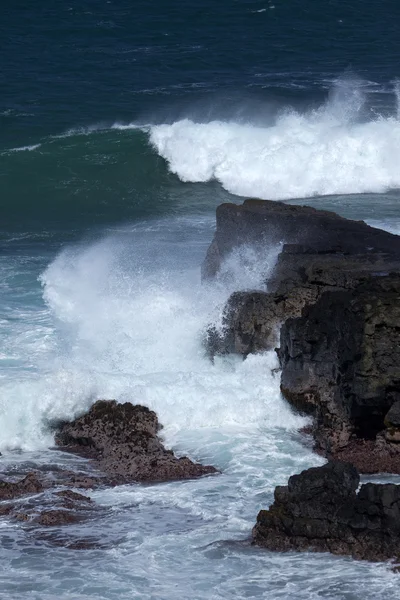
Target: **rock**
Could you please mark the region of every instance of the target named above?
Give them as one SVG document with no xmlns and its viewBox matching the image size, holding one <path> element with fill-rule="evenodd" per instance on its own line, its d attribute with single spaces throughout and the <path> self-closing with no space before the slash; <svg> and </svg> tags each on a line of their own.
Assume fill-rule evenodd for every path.
<svg viewBox="0 0 400 600">
<path fill-rule="evenodd" d="M 55 473 L 56 477 L 55 480 L 56 484 L 71 487 L 85 489 L 94 489 L 106 483 L 105 475 L 88 475 L 85 473 L 68 470 L 59 470 Z M 69 447 L 64 447 L 64 451 L 69 451 Z M 65 422 L 64 424 L 59 427 L 65 426 Z"/>
<path fill-rule="evenodd" d="M 269 290 L 252 290 L 233 294 L 228 301 L 224 311 L 223 328 L 219 332 L 210 325 L 206 339 L 208 353 L 212 358 L 215 354 L 234 352 L 245 356 L 250 353 L 272 349 L 279 343 L 279 328 L 287 318 L 300 316 L 304 306 L 315 303 L 325 291 L 345 291 L 354 289 L 373 275 L 386 274 L 391 271 L 400 272 L 400 237 L 372 228 L 364 223 L 345 219 L 334 213 L 319 211 L 310 207 L 292 206 L 277 202 L 246 200 L 242 206 L 229 204 L 221 205 L 217 210 L 217 230 L 203 266 L 203 277 L 210 278 L 217 274 L 223 261 L 233 249 L 250 243 L 256 250 L 261 264 L 264 256 L 273 245 L 284 242 L 273 272 L 263 283 Z"/>
<path fill-rule="evenodd" d="M 236 292 L 230 296 L 224 312 L 222 333 L 212 326 L 208 330 L 206 343 L 209 355 L 213 357 L 217 354 L 236 353 L 245 356 L 252 353 L 268 350 L 275 346 L 279 331 L 279 325 L 284 318 L 285 314 L 290 310 L 286 302 L 276 299 L 274 295 L 259 291 L 252 292 Z"/>
<path fill-rule="evenodd" d="M 219 270 L 223 261 L 233 250 L 246 245 L 250 245 L 260 250 L 261 254 L 265 254 L 265 248 L 280 243 L 292 245 L 298 255 L 310 252 L 320 256 L 324 253 L 351 255 L 372 255 L 381 253 L 389 260 L 398 260 L 400 256 L 400 237 L 369 226 L 362 221 L 353 221 L 342 217 L 332 212 L 318 210 L 308 206 L 295 206 L 281 202 L 250 199 L 239 205 L 226 203 L 219 206 L 216 212 L 216 232 L 203 264 L 202 271 L 204 279 L 215 277 Z"/>
<path fill-rule="evenodd" d="M 92 502 L 91 498 L 75 492 L 71 490 L 61 490 L 63 491 L 55 492 L 54 495 L 63 499 L 66 499 L 75 503 L 92 503 Z"/>
<path fill-rule="evenodd" d="M 57 509 L 53 510 L 43 511 L 35 520 L 36 524 L 47 526 L 57 526 L 71 524 L 76 523 L 80 520 L 77 514 L 68 510 L 62 510 Z"/>
<path fill-rule="evenodd" d="M 397 428 L 400 427 L 400 401 L 398 400 L 393 404 L 385 417 L 384 421 L 387 428 L 388 427 L 393 427 Z"/>
<path fill-rule="evenodd" d="M 389 469 L 400 474 L 400 413 L 400 346 L 400 237 L 339 216 L 332 213 L 311 208 L 266 201 L 246 200 L 242 206 L 226 204 L 217 208 L 217 230 L 203 266 L 203 277 L 216 277 L 224 259 L 235 249 L 246 244 L 254 247 L 261 265 L 272 244 L 284 243 L 275 267 L 264 281 L 263 289 L 237 292 L 230 297 L 225 307 L 222 328 L 210 325 L 206 338 L 207 353 L 212 359 L 215 354 L 236 353 L 243 355 L 272 349 L 280 344 L 279 355 L 282 369 L 281 388 L 284 395 L 296 409 L 314 415 L 313 433 L 317 450 L 329 456 L 353 461 L 362 472 L 376 472 Z"/>
<path fill-rule="evenodd" d="M 0 516 L 5 516 L 10 514 L 13 508 L 13 505 L 6 504 L 4 505 L 0 505 Z"/>
<path fill-rule="evenodd" d="M 388 412 L 400 390 L 400 274 L 371 278 L 354 290 L 346 292 L 325 292 L 316 304 L 305 307 L 301 317 L 287 320 L 281 330 L 280 360 L 282 369 L 281 388 L 284 395 L 293 405 L 315 416 L 314 433 L 318 446 L 331 455 L 347 445 L 353 437 L 364 440 L 374 440 L 385 427 Z"/>
<path fill-rule="evenodd" d="M 312 468 L 290 477 L 287 486 L 278 486 L 275 490 L 275 500 L 270 508 L 259 512 L 253 532 L 253 542 L 257 545 L 276 551 L 319 551 L 351 556 L 358 559 L 381 561 L 399 557 L 400 531 L 400 486 L 392 484 L 375 484 L 369 483 L 362 485 L 358 494 L 359 474 L 352 464 L 333 461 L 321 467 Z"/>
<path fill-rule="evenodd" d="M 70 510 L 78 509 L 82 509 L 90 507 L 93 503 L 91 498 L 75 492 L 71 490 L 63 490 L 52 494 L 61 500 L 61 506 Z"/>
<path fill-rule="evenodd" d="M 56 438 L 56 443 L 63 448 L 94 460 L 96 466 L 110 478 L 109 483 L 119 483 L 132 481 L 143 482 L 157 482 L 197 477 L 216 472 L 214 467 L 197 464 L 186 458 L 176 458 L 171 451 L 166 450 L 157 435 L 160 428 L 156 414 L 145 407 L 129 403 L 119 404 L 115 401 L 103 401 L 95 402 L 88 413 L 71 422 L 62 424 Z"/>
<path fill-rule="evenodd" d="M 27 474 L 26 477 L 18 482 L 9 482 L 0 480 L 0 500 L 7 500 L 30 494 L 37 494 L 43 492 L 43 487 L 36 474 L 32 472 Z"/>
</svg>

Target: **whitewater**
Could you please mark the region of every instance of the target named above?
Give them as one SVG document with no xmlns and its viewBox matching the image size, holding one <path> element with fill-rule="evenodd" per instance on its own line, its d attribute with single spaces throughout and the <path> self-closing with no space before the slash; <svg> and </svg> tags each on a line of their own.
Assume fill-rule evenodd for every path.
<svg viewBox="0 0 400 600">
<path fill-rule="evenodd" d="M 193 114 L 166 124 L 121 123 L 68 130 L 65 134 L 46 137 L 18 152 L 3 152 L 6 161 L 23 161 L 24 168 L 36 170 L 41 163 L 67 187 L 67 171 L 76 187 L 83 166 L 94 169 L 100 164 L 124 164 L 125 173 L 146 171 L 146 199 L 155 213 L 118 224 L 107 223 L 89 234 L 85 229 L 56 243 L 48 232 L 16 231 L 3 236 L 0 260 L 1 332 L 0 367 L 0 471 L 12 476 L 34 469 L 48 471 L 55 468 L 90 469 L 84 460 L 53 450 L 53 423 L 82 414 L 99 397 L 144 404 L 158 413 L 164 442 L 178 454 L 218 467 L 220 474 L 198 480 L 147 486 L 129 485 L 90 492 L 99 509 L 95 517 L 63 530 L 57 527 L 43 540 L 21 522 L 0 521 L 1 598 L 126 600 L 130 599 L 187 600 L 241 598 L 367 600 L 383 597 L 400 598 L 398 576 L 385 564 L 373 565 L 327 555 L 270 553 L 250 546 L 250 533 L 258 511 L 272 503 L 274 486 L 285 483 L 290 475 L 323 462 L 298 431 L 308 420 L 294 413 L 280 395 L 278 364 L 275 352 L 241 358 L 229 356 L 210 361 L 202 344 L 208 324 L 221 325 L 224 305 L 232 291 L 262 288 L 276 261 L 282 245 L 266 247 L 262 259 L 250 248 L 240 248 L 227 258 L 215 282 L 201 283 L 201 265 L 215 229 L 215 207 L 222 201 L 242 201 L 229 193 L 302 202 L 336 210 L 351 218 L 362 218 L 395 232 L 400 231 L 399 194 L 400 127 L 395 93 L 391 114 L 370 115 L 362 85 L 339 86 L 322 106 L 303 112 L 286 109 L 268 119 L 198 121 Z M 63 547 L 63 541 L 84 538 L 100 542 L 98 549 L 74 550 Z M 74 212 L 72 195 L 67 202 L 62 215 Z"/>
<path fill-rule="evenodd" d="M 232 194 L 277 200 L 324 195 L 381 192 L 400 187 L 400 173 L 398 167 L 400 157 L 399 84 L 395 85 L 393 92 L 395 103 L 393 116 L 384 117 L 376 114 L 366 119 L 365 109 L 367 96 L 360 81 L 339 81 L 333 89 L 330 98 L 323 106 L 305 113 L 287 109 L 278 114 L 269 125 L 235 122 L 214 121 L 201 124 L 190 119 L 183 119 L 172 124 L 150 127 L 150 141 L 159 153 L 166 159 L 172 172 L 185 182 L 204 182 L 216 179 Z"/>
<path fill-rule="evenodd" d="M 55 540 L 83 538 L 101 541 L 102 549 L 74 551 L 40 542 L 20 524 L 3 522 L 0 531 L 3 542 L 0 553 L 3 566 L 1 598 L 135 598 L 283 598 L 373 598 L 382 593 L 398 598 L 398 577 L 385 565 L 372 565 L 324 555 L 273 554 L 249 546 L 249 535 L 258 510 L 271 502 L 274 486 L 285 482 L 290 474 L 324 462 L 307 448 L 298 430 L 307 420 L 293 413 L 280 396 L 276 354 L 220 358 L 213 365 L 205 355 L 201 338 L 209 321 L 220 322 L 224 303 L 232 290 L 260 287 L 276 262 L 279 246 L 266 250 L 263 262 L 256 262 L 252 249 L 243 248 L 228 258 L 216 282 L 202 286 L 199 267 L 212 234 L 213 218 L 199 217 L 147 221 L 112 231 L 97 241 L 68 245 L 41 273 L 33 303 L 22 286 L 20 302 L 14 305 L 15 291 L 8 296 L 8 316 L 18 320 L 10 332 L 2 320 L 3 351 L 9 367 L 2 362 L 1 430 L 2 470 L 10 475 L 34 468 L 82 468 L 83 461 L 47 448 L 53 444 L 47 425 L 54 419 L 69 418 L 84 411 L 98 396 L 143 403 L 157 411 L 164 426 L 162 437 L 176 452 L 219 467 L 221 474 L 199 480 L 148 486 L 130 485 L 90 493 L 100 508 L 98 516 L 86 522 L 52 534 Z M 30 266 L 22 259 L 11 267 L 3 260 L 3 281 L 26 277 Z"/>
</svg>

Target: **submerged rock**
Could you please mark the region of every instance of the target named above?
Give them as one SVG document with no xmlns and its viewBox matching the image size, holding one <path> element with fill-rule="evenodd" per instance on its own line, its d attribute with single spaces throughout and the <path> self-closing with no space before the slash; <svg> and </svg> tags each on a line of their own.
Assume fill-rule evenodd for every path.
<svg viewBox="0 0 400 600">
<path fill-rule="evenodd" d="M 110 483 L 119 483 L 132 481 L 143 482 L 157 482 L 191 478 L 217 472 L 214 467 L 201 465 L 193 462 L 188 458 L 176 458 L 173 452 L 165 449 L 157 434 L 160 428 L 156 414 L 147 408 L 129 403 L 119 404 L 115 401 L 102 400 L 95 403 L 87 413 L 71 422 L 62 424 L 56 436 L 56 442 L 61 448 L 92 459 L 98 468 L 108 476 Z"/>
<path fill-rule="evenodd" d="M 37 494 L 43 492 L 43 486 L 38 478 L 37 474 L 32 472 L 27 474 L 23 479 L 17 482 L 11 482 L 0 480 L 0 500 L 8 500 L 31 494 Z"/>
<path fill-rule="evenodd" d="M 69 510 L 55 509 L 53 510 L 42 511 L 35 519 L 35 522 L 40 525 L 47 526 L 59 526 L 77 523 L 80 520 L 78 514 Z"/>
<path fill-rule="evenodd" d="M 275 551 L 318 551 L 351 556 L 355 558 L 376 561 L 400 558 L 400 486 L 392 484 L 375 484 L 369 483 L 362 485 L 358 493 L 359 477 L 357 470 L 351 464 L 333 461 L 321 467 L 312 468 L 290 477 L 287 486 L 278 486 L 275 490 L 275 501 L 269 509 L 260 511 L 253 532 L 253 540 L 255 544 Z"/>
</svg>

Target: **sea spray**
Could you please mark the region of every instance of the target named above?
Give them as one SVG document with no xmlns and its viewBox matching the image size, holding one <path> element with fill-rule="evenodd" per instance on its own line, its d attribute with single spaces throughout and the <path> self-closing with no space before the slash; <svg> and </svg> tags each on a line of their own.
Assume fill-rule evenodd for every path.
<svg viewBox="0 0 400 600">
<path fill-rule="evenodd" d="M 34 365 L 33 372 L 22 381 L 8 382 L 3 389 L 3 411 L 0 418 L 1 448 L 20 447 L 27 449 L 45 447 L 52 442 L 46 423 L 59 419 L 67 419 L 85 411 L 95 399 L 102 397 L 145 404 L 157 412 L 168 436 L 182 430 L 231 426 L 256 427 L 261 421 L 270 427 L 294 428 L 303 422 L 284 403 L 279 394 L 279 376 L 273 373 L 277 366 L 275 353 L 249 357 L 245 362 L 239 357 L 220 358 L 211 365 L 202 343 L 205 330 L 209 322 L 220 322 L 225 302 L 233 290 L 261 288 L 278 255 L 279 246 L 266 250 L 261 261 L 250 247 L 239 249 L 228 257 L 216 282 L 202 285 L 200 279 L 200 263 L 204 256 L 209 234 L 208 222 L 194 218 L 190 227 L 186 219 L 169 219 L 136 225 L 131 233 L 122 231 L 93 243 L 84 243 L 62 250 L 40 277 L 50 330 L 45 342 L 48 346 Z M 186 236 L 184 254 L 174 240 L 181 236 Z M 205 240 L 200 246 L 197 239 L 199 228 Z M 43 346 L 43 338 L 39 331 L 36 343 Z"/>
<path fill-rule="evenodd" d="M 303 113 L 284 108 L 272 125 L 261 126 L 243 122 L 216 120 L 207 123 L 184 119 L 174 123 L 150 127 L 150 142 L 168 163 L 170 170 L 184 182 L 205 182 L 216 178 L 230 193 L 275 200 L 333 194 L 379 192 L 400 187 L 400 174 L 398 167 L 400 156 L 400 124 L 397 105 L 394 117 L 364 117 L 365 94 L 361 85 L 350 84 L 340 81 L 331 92 L 327 103 L 319 108 Z M 398 84 L 394 89 L 398 96 Z"/>
</svg>

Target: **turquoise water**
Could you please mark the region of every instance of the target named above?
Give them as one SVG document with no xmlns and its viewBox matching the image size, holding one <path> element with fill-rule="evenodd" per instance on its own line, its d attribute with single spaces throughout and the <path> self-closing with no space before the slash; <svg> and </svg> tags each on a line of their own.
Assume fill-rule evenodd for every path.
<svg viewBox="0 0 400 600">
<path fill-rule="evenodd" d="M 33 468 L 82 466 L 82 462 L 49 449 L 53 443 L 49 422 L 81 413 L 99 396 L 144 403 L 158 412 L 166 444 L 177 452 L 219 467 L 221 475 L 196 481 L 152 486 L 124 486 L 91 494 L 101 508 L 94 518 L 70 528 L 36 533 L 23 523 L 0 522 L 0 597 L 16 599 L 207 599 L 258 598 L 356 600 L 400 596 L 397 577 L 387 565 L 371 565 L 325 555 L 273 554 L 250 547 L 249 540 L 257 512 L 271 502 L 274 487 L 285 482 L 290 474 L 320 462 L 297 433 L 304 420 L 291 412 L 280 395 L 274 353 L 239 360 L 229 356 L 210 365 L 201 343 L 206 324 L 218 321 L 231 291 L 259 287 L 274 263 L 280 248 L 266 248 L 262 265 L 248 248 L 236 253 L 225 262 L 220 279 L 206 286 L 200 283 L 200 266 L 215 229 L 215 207 L 225 201 L 241 202 L 246 195 L 315 205 L 394 231 L 400 232 L 400 148 L 398 44 L 399 3 L 317 1 L 139 2 L 85 0 L 62 3 L 15 2 L 1 18 L 0 131 L 0 472 L 15 474 Z M 101 545 L 95 550 L 71 550 L 59 543 L 84 538 Z"/>
</svg>

